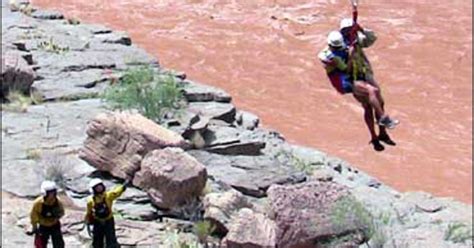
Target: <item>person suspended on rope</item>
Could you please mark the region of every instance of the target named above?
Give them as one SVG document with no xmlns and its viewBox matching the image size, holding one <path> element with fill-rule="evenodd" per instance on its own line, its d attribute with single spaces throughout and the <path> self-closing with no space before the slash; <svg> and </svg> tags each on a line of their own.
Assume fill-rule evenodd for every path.
<svg viewBox="0 0 474 248">
<path fill-rule="evenodd" d="M 115 229 L 115 223 L 112 209 L 114 200 L 120 197 L 130 183 L 129 179 L 122 185 L 120 185 L 109 191 L 106 191 L 106 188 L 102 180 L 95 178 L 90 181 L 89 186 L 90 193 L 93 195 L 88 198 L 85 221 L 89 231 L 91 225 L 93 229 L 91 230 L 93 242 L 91 247 L 96 248 L 104 248 L 104 240 L 107 248 L 111 248 L 120 247 L 117 241 Z"/>
<path fill-rule="evenodd" d="M 385 112 L 379 97 L 380 92 L 378 87 L 368 82 L 359 75 L 353 74 L 354 68 L 358 64 L 353 62 L 357 48 L 356 46 L 348 46 L 343 36 L 340 31 L 333 31 L 329 33 L 327 40 L 327 47 L 320 52 L 318 56 L 325 68 L 329 79 L 335 89 L 341 94 L 352 93 L 355 98 L 361 103 L 364 109 L 364 115 L 371 137 L 370 143 L 373 144 L 375 150 L 380 151 L 384 149 L 383 145 L 380 142 L 380 140 L 389 142 L 394 144 L 388 136 L 384 128 L 380 136 L 376 134 L 374 124 L 374 118 L 373 111 L 375 110 L 376 116 L 380 117 L 378 122 L 379 126 L 386 127 L 390 129 L 395 127 L 399 122 L 390 118 Z"/>
<path fill-rule="evenodd" d="M 41 195 L 34 202 L 30 214 L 30 218 L 32 229 L 30 233 L 35 235 L 35 248 L 46 248 L 50 237 L 51 236 L 53 248 L 63 248 L 65 244 L 62 236 L 60 219 L 64 216 L 65 213 L 63 205 L 57 197 L 57 187 L 55 183 L 51 181 L 44 181 L 41 185 Z"/>
<path fill-rule="evenodd" d="M 363 50 L 363 48 L 367 48 L 373 45 L 377 39 L 375 32 L 367 28 L 363 28 L 353 20 L 357 18 L 357 10 L 355 5 L 353 18 L 343 18 L 340 22 L 340 31 L 343 36 L 345 44 L 348 46 L 354 46 L 355 51 L 353 57 L 353 77 L 366 82 L 377 88 L 377 97 L 383 110 L 384 108 L 385 102 L 381 92 L 381 88 L 375 79 L 373 70 L 371 64 Z M 379 131 L 378 140 L 390 145 L 396 145 L 394 141 L 389 136 L 384 125 L 380 125 L 380 122 L 388 121 L 380 118 L 382 117 L 375 110 L 375 118 L 379 127 Z M 373 126 L 371 118 L 367 117 L 369 122 L 366 125 Z M 373 141 L 374 146 L 380 147 L 374 139 Z M 399 123 L 397 120 L 393 120 L 395 125 Z"/>
</svg>

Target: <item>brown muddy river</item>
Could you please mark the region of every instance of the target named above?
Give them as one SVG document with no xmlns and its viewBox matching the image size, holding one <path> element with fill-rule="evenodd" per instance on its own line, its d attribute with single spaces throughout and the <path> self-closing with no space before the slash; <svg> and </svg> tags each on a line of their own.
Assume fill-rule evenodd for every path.
<svg viewBox="0 0 474 248">
<path fill-rule="evenodd" d="M 424 190 L 439 196 L 450 196 L 468 203 L 472 203 L 472 1 L 464 0 L 441 1 L 435 0 L 360 1 L 359 18 L 362 25 L 375 30 L 380 38 L 367 52 L 373 64 L 376 78 L 383 88 L 388 112 L 402 122 L 391 134 L 398 143 L 397 147 L 387 147 L 383 153 L 375 152 L 368 144 L 369 136 L 364 123 L 361 108 L 351 96 L 341 96 L 332 88 L 316 56 L 317 52 L 324 47 L 327 33 L 337 28 L 340 18 L 350 16 L 350 1 L 320 0 L 178 0 L 33 0 L 34 5 L 60 10 L 70 17 L 76 17 L 86 22 L 100 23 L 129 32 L 134 42 L 159 58 L 164 67 L 185 71 L 190 79 L 221 87 L 233 95 L 237 107 L 259 114 L 264 126 L 281 131 L 290 142 L 316 147 L 328 153 L 342 158 L 399 190 Z"/>
</svg>

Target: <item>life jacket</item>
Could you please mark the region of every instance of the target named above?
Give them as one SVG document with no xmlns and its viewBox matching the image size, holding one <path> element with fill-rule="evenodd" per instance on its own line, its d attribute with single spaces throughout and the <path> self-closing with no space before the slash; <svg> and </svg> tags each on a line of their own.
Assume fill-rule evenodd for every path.
<svg viewBox="0 0 474 248">
<path fill-rule="evenodd" d="M 94 198 L 94 202 L 93 215 L 98 218 L 104 219 L 108 217 L 110 213 L 110 209 L 107 205 L 105 201 L 105 198 L 104 200 L 100 202 L 96 202 Z"/>
<path fill-rule="evenodd" d="M 59 211 L 59 205 L 57 199 L 56 202 L 52 205 L 48 205 L 43 203 L 42 205 L 41 216 L 48 219 L 56 218 L 58 216 L 56 216 Z"/>
<path fill-rule="evenodd" d="M 336 58 L 340 59 L 343 63 L 347 64 L 348 62 L 349 54 L 347 49 L 342 49 L 333 51 L 328 48 L 327 48 L 320 52 L 318 56 L 322 63 L 324 64 L 327 74 L 330 75 L 334 73 L 345 73 L 347 72 L 341 70 L 336 66 L 331 64 L 331 62 L 335 61 Z"/>
</svg>

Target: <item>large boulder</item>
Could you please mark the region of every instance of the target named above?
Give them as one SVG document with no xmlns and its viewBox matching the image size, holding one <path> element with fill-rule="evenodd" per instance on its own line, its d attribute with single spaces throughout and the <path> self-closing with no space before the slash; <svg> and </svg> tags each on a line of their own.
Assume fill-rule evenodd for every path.
<svg viewBox="0 0 474 248">
<path fill-rule="evenodd" d="M 17 90 L 24 93 L 29 93 L 30 88 L 35 78 L 35 73 L 32 68 L 28 65 L 27 61 L 22 57 L 19 52 L 8 52 L 2 53 L 1 76 L 1 82 L 2 90 L 1 95 L 4 99 L 7 95 L 10 90 Z"/>
<path fill-rule="evenodd" d="M 289 186 L 273 185 L 269 188 L 268 193 L 270 205 L 270 217 L 276 222 L 276 238 L 278 247 L 288 247 L 309 248 L 325 244 L 331 243 L 331 238 L 336 237 L 345 241 L 344 245 L 352 245 L 357 246 L 368 238 L 364 236 L 368 228 L 370 215 L 354 202 L 347 188 L 341 185 L 331 182 L 326 182 L 314 181 L 301 184 Z"/>
<path fill-rule="evenodd" d="M 167 147 L 185 147 L 186 143 L 181 136 L 160 126 L 139 114 L 134 114 L 122 112 L 109 113 L 101 114 L 89 122 L 87 129 L 87 138 L 84 143 L 84 147 L 80 150 L 80 157 L 96 168 L 101 171 L 108 171 L 113 175 L 120 178 L 128 178 L 140 169 L 140 165 L 143 157 L 150 151 Z"/>
<path fill-rule="evenodd" d="M 146 155 L 141 164 L 141 169 L 134 176 L 133 184 L 147 191 L 154 205 L 163 209 L 172 209 L 190 203 L 200 195 L 206 184 L 207 176 L 206 168 L 194 158 L 189 155 L 179 148 L 166 148 L 162 150 L 155 150 Z"/>
<path fill-rule="evenodd" d="M 213 223 L 216 228 L 215 232 L 225 235 L 228 231 L 228 226 L 230 223 L 231 219 L 240 209 L 245 208 L 252 208 L 252 204 L 239 192 L 235 190 L 232 190 L 221 193 L 210 193 L 205 196 L 203 200 L 204 218 L 209 220 Z"/>
<path fill-rule="evenodd" d="M 228 233 L 224 240 L 224 244 L 229 248 L 272 248 L 276 247 L 276 236 L 275 223 L 263 214 L 255 212 L 247 208 L 245 208 L 240 210 L 233 220 Z"/>
</svg>

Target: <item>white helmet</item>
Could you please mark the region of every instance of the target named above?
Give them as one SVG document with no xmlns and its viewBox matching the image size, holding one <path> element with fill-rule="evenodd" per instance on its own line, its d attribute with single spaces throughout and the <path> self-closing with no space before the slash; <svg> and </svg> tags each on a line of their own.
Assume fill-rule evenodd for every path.
<svg viewBox="0 0 474 248">
<path fill-rule="evenodd" d="M 327 40 L 328 44 L 333 47 L 342 47 L 346 44 L 344 44 L 344 40 L 342 34 L 338 31 L 333 31 L 329 33 Z"/>
<path fill-rule="evenodd" d="M 349 18 L 345 18 L 341 20 L 340 25 L 340 30 L 341 30 L 345 28 L 352 27 L 354 24 L 353 19 Z"/>
<path fill-rule="evenodd" d="M 41 194 L 44 196 L 46 196 L 48 191 L 57 190 L 57 188 L 56 183 L 52 181 L 46 181 L 48 180 L 44 181 L 43 181 L 41 185 Z"/>
<path fill-rule="evenodd" d="M 92 179 L 89 183 L 89 190 L 91 194 L 94 194 L 94 187 L 100 184 L 103 184 L 103 181 L 101 179 L 96 178 Z"/>
</svg>

